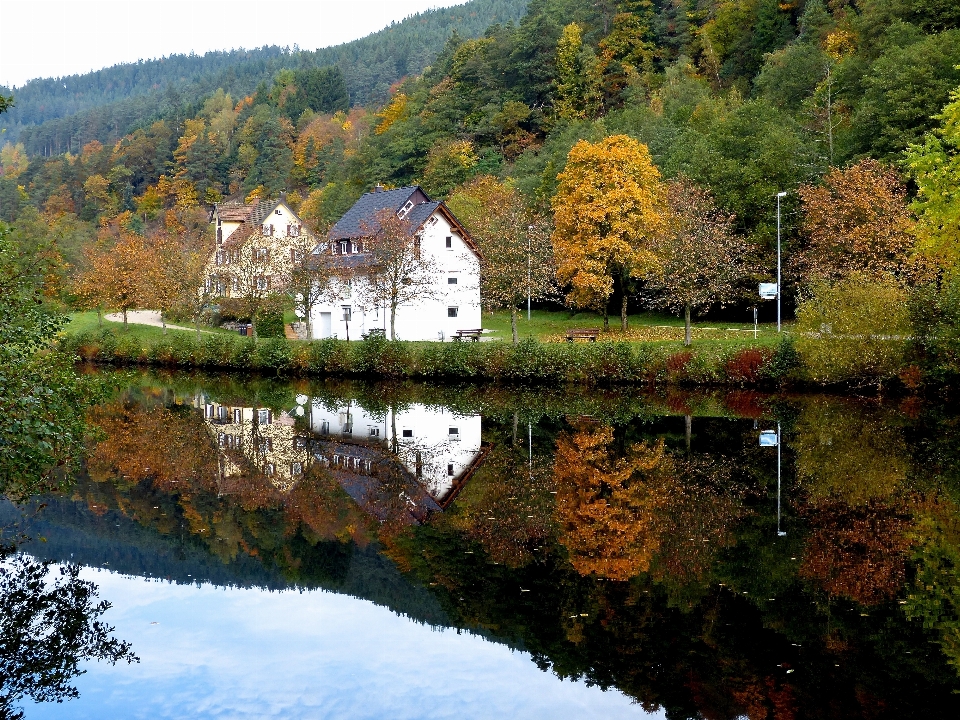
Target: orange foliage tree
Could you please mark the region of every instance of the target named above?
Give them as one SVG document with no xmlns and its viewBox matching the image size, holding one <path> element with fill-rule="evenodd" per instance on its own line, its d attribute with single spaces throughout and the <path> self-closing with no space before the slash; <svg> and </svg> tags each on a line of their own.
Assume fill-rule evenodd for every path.
<svg viewBox="0 0 960 720">
<path fill-rule="evenodd" d="M 655 445 L 641 443 L 633 444 L 622 453 L 616 452 L 612 427 L 586 419 L 573 421 L 571 430 L 558 436 L 554 470 L 557 498 L 556 510 L 561 542 L 568 550 L 573 567 L 582 575 L 593 574 L 613 580 L 625 581 L 649 569 L 651 560 L 659 545 L 655 514 L 668 500 L 663 484 L 664 450 L 662 442 Z"/>
<path fill-rule="evenodd" d="M 570 151 L 564 171 L 558 175 L 559 187 L 552 201 L 554 217 L 553 247 L 558 264 L 557 279 L 571 288 L 567 298 L 570 305 L 602 309 L 605 329 L 609 327 L 608 305 L 616 283 L 622 292 L 621 327 L 626 331 L 628 303 L 633 281 L 648 274 L 659 266 L 653 247 L 656 237 L 664 230 L 666 219 L 660 173 L 653 164 L 648 147 L 625 135 L 614 135 L 595 144 L 581 139 Z"/>
<path fill-rule="evenodd" d="M 481 296 L 487 308 L 510 309 L 513 344 L 518 342 L 518 308 L 529 298 L 538 301 L 553 297 L 556 291 L 555 277 L 556 273 L 547 219 L 529 211 L 524 205 L 519 193 L 490 175 L 475 178 L 455 191 L 449 201 L 450 207 L 469 228 L 482 253 L 481 268 Z"/>
<path fill-rule="evenodd" d="M 128 310 L 146 307 L 151 303 L 153 287 L 150 276 L 150 269 L 153 264 L 153 249 L 144 237 L 121 229 L 118 239 L 112 244 L 102 240 L 84 248 L 85 268 L 75 277 L 74 290 L 82 306 L 89 308 L 103 308 L 120 310 L 126 328 Z"/>
<path fill-rule="evenodd" d="M 906 191 L 896 172 L 873 159 L 865 159 L 845 169 L 834 169 L 826 175 L 822 185 L 804 185 L 799 190 L 803 210 L 802 231 L 808 243 L 794 263 L 802 285 L 808 287 L 818 282 L 836 282 L 857 271 L 871 278 L 891 274 L 902 278 L 911 271 L 910 255 L 916 240 L 911 233 L 912 221 L 906 201 Z"/>
</svg>

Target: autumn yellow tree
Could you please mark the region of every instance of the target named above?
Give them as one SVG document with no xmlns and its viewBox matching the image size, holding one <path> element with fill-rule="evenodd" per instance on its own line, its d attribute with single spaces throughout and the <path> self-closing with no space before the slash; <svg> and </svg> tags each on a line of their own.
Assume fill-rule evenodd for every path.
<svg viewBox="0 0 960 720">
<path fill-rule="evenodd" d="M 557 276 L 561 284 L 569 286 L 568 303 L 574 306 L 595 308 L 603 312 L 605 329 L 609 327 L 608 312 L 609 300 L 617 284 L 622 294 L 621 309 L 621 329 L 627 329 L 628 303 L 634 281 L 656 269 L 659 263 L 653 249 L 655 240 L 665 227 L 666 217 L 660 173 L 653 164 L 648 148 L 636 140 L 625 135 L 614 135 L 595 144 L 581 139 L 570 151 L 564 171 L 558 176 L 559 188 L 552 202 L 554 217 L 553 248 L 558 263 Z"/>
<path fill-rule="evenodd" d="M 623 453 L 616 452 L 612 427 L 587 419 L 578 419 L 572 423 L 572 428 L 558 437 L 554 468 L 554 481 L 557 488 L 557 516 L 562 542 L 568 549 L 572 566 L 583 575 L 594 574 L 614 580 L 624 581 L 649 569 L 651 559 L 659 546 L 658 524 L 655 515 L 669 500 L 661 478 L 665 461 L 663 444 L 634 443 Z"/>
<path fill-rule="evenodd" d="M 513 344 L 518 342 L 518 310 L 528 297 L 538 302 L 556 295 L 556 273 L 547 219 L 526 209 L 518 191 L 506 186 L 492 176 L 486 175 L 474 179 L 457 190 L 450 198 L 449 206 L 467 226 L 481 250 L 481 296 L 487 308 L 510 309 Z"/>
</svg>

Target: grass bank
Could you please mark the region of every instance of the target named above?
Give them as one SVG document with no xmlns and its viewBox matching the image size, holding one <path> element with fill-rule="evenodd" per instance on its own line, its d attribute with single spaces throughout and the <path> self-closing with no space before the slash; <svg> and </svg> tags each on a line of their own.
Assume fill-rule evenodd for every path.
<svg viewBox="0 0 960 720">
<path fill-rule="evenodd" d="M 777 386 L 790 379 L 799 364 L 789 339 L 754 341 L 752 334 L 731 339 L 702 340 L 687 350 L 678 340 L 649 342 L 601 340 L 595 343 L 542 342 L 529 337 L 516 346 L 504 342 L 462 343 L 392 342 L 381 339 L 352 342 L 330 339 L 308 342 L 273 339 L 257 340 L 230 333 L 205 334 L 198 340 L 193 332 L 171 331 L 164 337 L 158 328 L 139 327 L 125 331 L 116 327 L 75 332 L 70 327 L 60 340 L 60 348 L 88 361 L 123 365 L 251 371 L 292 376 L 398 378 L 452 381 L 498 381 L 531 384 L 572 383 L 593 385 L 638 384 Z"/>
</svg>

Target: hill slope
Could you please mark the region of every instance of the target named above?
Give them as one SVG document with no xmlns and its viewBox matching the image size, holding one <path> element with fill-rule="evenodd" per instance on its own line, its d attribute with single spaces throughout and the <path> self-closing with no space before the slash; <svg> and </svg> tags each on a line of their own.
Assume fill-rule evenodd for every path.
<svg viewBox="0 0 960 720">
<path fill-rule="evenodd" d="M 160 59 L 124 64 L 81 75 L 33 80 L 15 92 L 16 106 L 3 116 L 0 129 L 6 129 L 5 141 L 23 141 L 29 154 L 57 154 L 94 139 L 109 143 L 151 119 L 189 117 L 195 101 L 221 87 L 235 96 L 248 94 L 282 68 L 299 69 L 337 65 L 345 76 L 353 105 L 384 99 L 391 84 L 402 77 L 420 72 L 430 63 L 454 32 L 466 37 L 478 37 L 491 25 L 519 20 L 529 0 L 472 0 L 462 5 L 420 13 L 356 41 L 313 51 L 284 49 L 274 46 L 256 49 L 213 52 L 200 56 L 176 55 Z M 12 91 L 0 87 L 0 93 L 7 95 Z"/>
</svg>

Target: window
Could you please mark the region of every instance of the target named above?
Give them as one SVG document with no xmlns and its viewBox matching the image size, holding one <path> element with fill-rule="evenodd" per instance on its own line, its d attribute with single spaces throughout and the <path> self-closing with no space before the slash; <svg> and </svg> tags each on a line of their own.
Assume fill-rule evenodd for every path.
<svg viewBox="0 0 960 720">
<path fill-rule="evenodd" d="M 264 471 L 265 475 L 269 476 L 273 476 L 275 473 L 275 467 L 274 463 L 266 463 L 264 467 Z"/>
<path fill-rule="evenodd" d="M 408 200 L 404 205 L 397 213 L 397 215 L 400 219 L 404 219 L 409 212 L 413 208 L 414 204 L 412 200 Z"/>
<path fill-rule="evenodd" d="M 421 239 L 419 235 L 414 236 L 414 252 L 415 258 L 420 259 L 421 255 Z"/>
<path fill-rule="evenodd" d="M 458 278 L 455 276 L 449 276 L 447 279 L 447 284 L 450 285 L 457 285 L 458 283 Z"/>
<path fill-rule="evenodd" d="M 296 476 L 302 474 L 303 470 L 302 462 L 292 462 L 291 465 L 291 475 Z"/>
<path fill-rule="evenodd" d="M 278 208 L 273 212 L 277 215 L 282 215 L 282 213 L 280 209 Z"/>
<path fill-rule="evenodd" d="M 348 322 L 352 319 L 352 310 L 351 306 L 342 306 L 343 315 L 342 316 L 343 321 Z"/>
<path fill-rule="evenodd" d="M 454 474 L 454 465 L 450 462 L 447 466 L 447 472 L 448 476 L 453 476 Z"/>
<path fill-rule="evenodd" d="M 448 307 L 448 317 L 450 318 L 454 318 L 458 317 L 458 307 Z"/>
<path fill-rule="evenodd" d="M 290 248 L 290 258 L 292 262 L 296 263 L 300 263 L 303 259 L 304 255 L 303 251 L 299 249 Z"/>
<path fill-rule="evenodd" d="M 340 244 L 340 254 L 348 254 L 349 242 L 347 241 L 341 241 Z"/>
<path fill-rule="evenodd" d="M 458 427 L 449 427 L 448 432 L 448 434 L 452 436 L 457 435 L 459 435 L 459 431 Z"/>
<path fill-rule="evenodd" d="M 324 420 L 321 424 L 320 431 L 321 434 L 329 434 L 329 428 L 330 426 L 329 421 Z"/>
<path fill-rule="evenodd" d="M 352 422 L 346 422 L 342 427 L 342 434 L 345 436 L 352 436 Z"/>
<path fill-rule="evenodd" d="M 369 436 L 372 437 L 379 437 L 380 435 L 380 429 L 377 427 L 370 427 L 369 430 Z"/>
<path fill-rule="evenodd" d="M 238 408 L 234 408 L 233 413 L 233 423 L 238 424 L 242 423 L 242 409 Z"/>
<path fill-rule="evenodd" d="M 257 276 L 256 281 L 256 290 L 269 290 L 269 279 L 264 276 Z"/>
<path fill-rule="evenodd" d="M 452 249 L 452 236 L 446 236 L 445 241 L 445 247 L 448 249 Z"/>
<path fill-rule="evenodd" d="M 271 411 L 268 409 L 258 409 L 258 420 L 259 424 L 270 424 L 271 420 Z"/>
<path fill-rule="evenodd" d="M 225 434 L 219 432 L 218 437 L 218 444 L 221 448 L 225 446 Z"/>
<path fill-rule="evenodd" d="M 432 215 L 428 220 L 426 224 L 428 226 L 432 226 L 438 223 L 438 218 L 436 215 Z"/>
<path fill-rule="evenodd" d="M 411 438 L 413 437 L 413 433 L 412 429 L 403 429 L 402 432 L 402 437 L 405 438 Z"/>
</svg>

